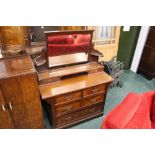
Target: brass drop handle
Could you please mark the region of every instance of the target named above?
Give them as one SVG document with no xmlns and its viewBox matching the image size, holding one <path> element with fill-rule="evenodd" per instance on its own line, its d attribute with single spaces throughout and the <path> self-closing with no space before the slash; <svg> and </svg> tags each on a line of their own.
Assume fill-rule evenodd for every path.
<svg viewBox="0 0 155 155">
<path fill-rule="evenodd" d="M 92 101 L 93 103 L 97 101 L 97 98 L 94 98 Z"/>
<path fill-rule="evenodd" d="M 2 109 L 5 113 L 6 110 L 4 104 L 2 104 Z"/>
<path fill-rule="evenodd" d="M 72 116 L 68 116 L 70 117 L 66 117 L 65 120 L 68 121 L 72 119 Z"/>
<path fill-rule="evenodd" d="M 95 108 L 91 109 L 90 108 L 89 112 L 93 112 L 97 109 Z"/>
<path fill-rule="evenodd" d="M 11 102 L 8 103 L 9 105 L 10 110 L 14 109 L 13 108 Z"/>
<path fill-rule="evenodd" d="M 71 110 L 72 108 L 72 106 L 68 106 L 64 108 L 67 110 Z"/>
<path fill-rule="evenodd" d="M 72 96 L 67 96 L 65 97 L 67 100 L 71 100 L 72 98 Z"/>
<path fill-rule="evenodd" d="M 94 93 L 98 91 L 98 89 L 96 88 L 92 90 Z"/>
</svg>

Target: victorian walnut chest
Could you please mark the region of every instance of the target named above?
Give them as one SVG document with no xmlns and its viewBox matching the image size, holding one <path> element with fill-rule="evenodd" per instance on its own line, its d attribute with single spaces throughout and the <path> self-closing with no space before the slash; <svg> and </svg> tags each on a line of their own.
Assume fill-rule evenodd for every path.
<svg viewBox="0 0 155 155">
<path fill-rule="evenodd" d="M 48 69 L 41 71 L 37 72 L 39 84 L 39 88 L 42 100 L 46 101 L 47 110 L 49 114 L 51 124 L 53 128 L 66 128 L 70 126 L 95 117 L 103 115 L 104 104 L 108 87 L 112 81 L 112 78 L 103 71 L 103 66 L 99 62 L 95 62 L 96 58 L 92 60 L 91 53 L 93 48 L 92 41 L 93 30 L 84 30 L 82 31 L 57 31 L 45 32 L 46 38 L 46 59 Z"/>
<path fill-rule="evenodd" d="M 53 70 L 50 70 L 38 73 L 39 87 L 42 99 L 47 101 L 48 111 L 50 118 L 51 125 L 55 128 L 64 128 L 95 117 L 103 115 L 104 104 L 108 87 L 112 80 L 112 78 L 103 71 L 103 66 L 95 62 L 90 62 L 90 63 L 67 67 L 62 68 Z"/>
</svg>

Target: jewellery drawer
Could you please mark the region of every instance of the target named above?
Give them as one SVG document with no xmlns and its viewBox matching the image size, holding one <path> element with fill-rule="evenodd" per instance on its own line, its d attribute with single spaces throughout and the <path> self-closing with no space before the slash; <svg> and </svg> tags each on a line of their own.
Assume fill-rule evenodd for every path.
<svg viewBox="0 0 155 155">
<path fill-rule="evenodd" d="M 97 103 L 103 102 L 104 100 L 104 94 L 99 94 L 101 95 L 98 95 L 85 99 L 82 101 L 81 102 L 81 106 L 83 107 Z"/>
<path fill-rule="evenodd" d="M 67 104 L 63 105 L 59 106 L 61 105 L 55 105 L 55 110 L 56 108 L 55 112 L 56 110 L 56 116 L 57 116 L 64 113 L 71 111 L 76 110 L 80 108 L 80 102 L 74 102 L 70 104 L 65 105 Z"/>
<path fill-rule="evenodd" d="M 77 92 L 76 92 L 65 94 L 55 97 L 55 103 L 57 104 L 65 102 L 69 102 L 73 100 L 75 100 L 81 98 L 81 92 L 79 91 Z"/>
<path fill-rule="evenodd" d="M 84 98 L 86 96 L 90 96 L 88 95 L 94 94 L 100 92 L 105 91 L 105 85 L 99 85 L 97 86 L 91 87 L 84 90 L 83 89 L 83 94 Z"/>
</svg>

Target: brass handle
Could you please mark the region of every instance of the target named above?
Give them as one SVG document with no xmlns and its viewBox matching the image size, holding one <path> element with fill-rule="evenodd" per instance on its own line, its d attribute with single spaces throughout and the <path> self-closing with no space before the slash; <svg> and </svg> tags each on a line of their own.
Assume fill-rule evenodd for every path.
<svg viewBox="0 0 155 155">
<path fill-rule="evenodd" d="M 93 112 L 97 109 L 95 107 L 94 109 L 90 109 L 89 112 Z"/>
<path fill-rule="evenodd" d="M 67 110 L 72 110 L 72 106 L 68 106 L 64 108 Z"/>
<path fill-rule="evenodd" d="M 64 119 L 67 121 L 68 121 L 72 119 L 72 116 L 70 116 Z"/>
<path fill-rule="evenodd" d="M 92 90 L 93 92 L 97 92 L 99 90 L 97 88 Z"/>
<path fill-rule="evenodd" d="M 11 102 L 9 102 L 9 107 L 11 111 L 13 108 Z"/>
<path fill-rule="evenodd" d="M 67 100 L 71 100 L 72 98 L 72 96 L 67 96 L 65 97 Z"/>
<path fill-rule="evenodd" d="M 92 100 L 93 103 L 97 101 L 96 97 L 95 99 Z"/>
<path fill-rule="evenodd" d="M 6 110 L 4 104 L 2 104 L 2 109 L 5 113 Z"/>
</svg>

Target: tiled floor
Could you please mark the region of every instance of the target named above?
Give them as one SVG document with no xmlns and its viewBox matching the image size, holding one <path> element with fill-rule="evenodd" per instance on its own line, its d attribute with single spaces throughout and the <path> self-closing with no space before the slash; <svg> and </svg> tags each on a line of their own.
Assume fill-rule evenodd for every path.
<svg viewBox="0 0 155 155">
<path fill-rule="evenodd" d="M 122 76 L 121 79 L 122 83 L 123 81 L 123 86 L 122 88 L 116 87 L 109 89 L 107 94 L 104 111 L 104 115 L 102 116 L 91 120 L 80 124 L 70 128 L 71 129 L 99 129 L 104 118 L 107 113 L 114 107 L 119 103 L 120 103 L 125 96 L 130 92 L 135 92 L 139 93 L 144 92 L 155 89 L 155 79 L 153 79 L 150 81 L 145 78 L 141 75 L 134 73 L 131 71 L 125 71 Z M 47 128 L 51 128 L 47 117 L 45 117 L 46 125 Z"/>
</svg>

